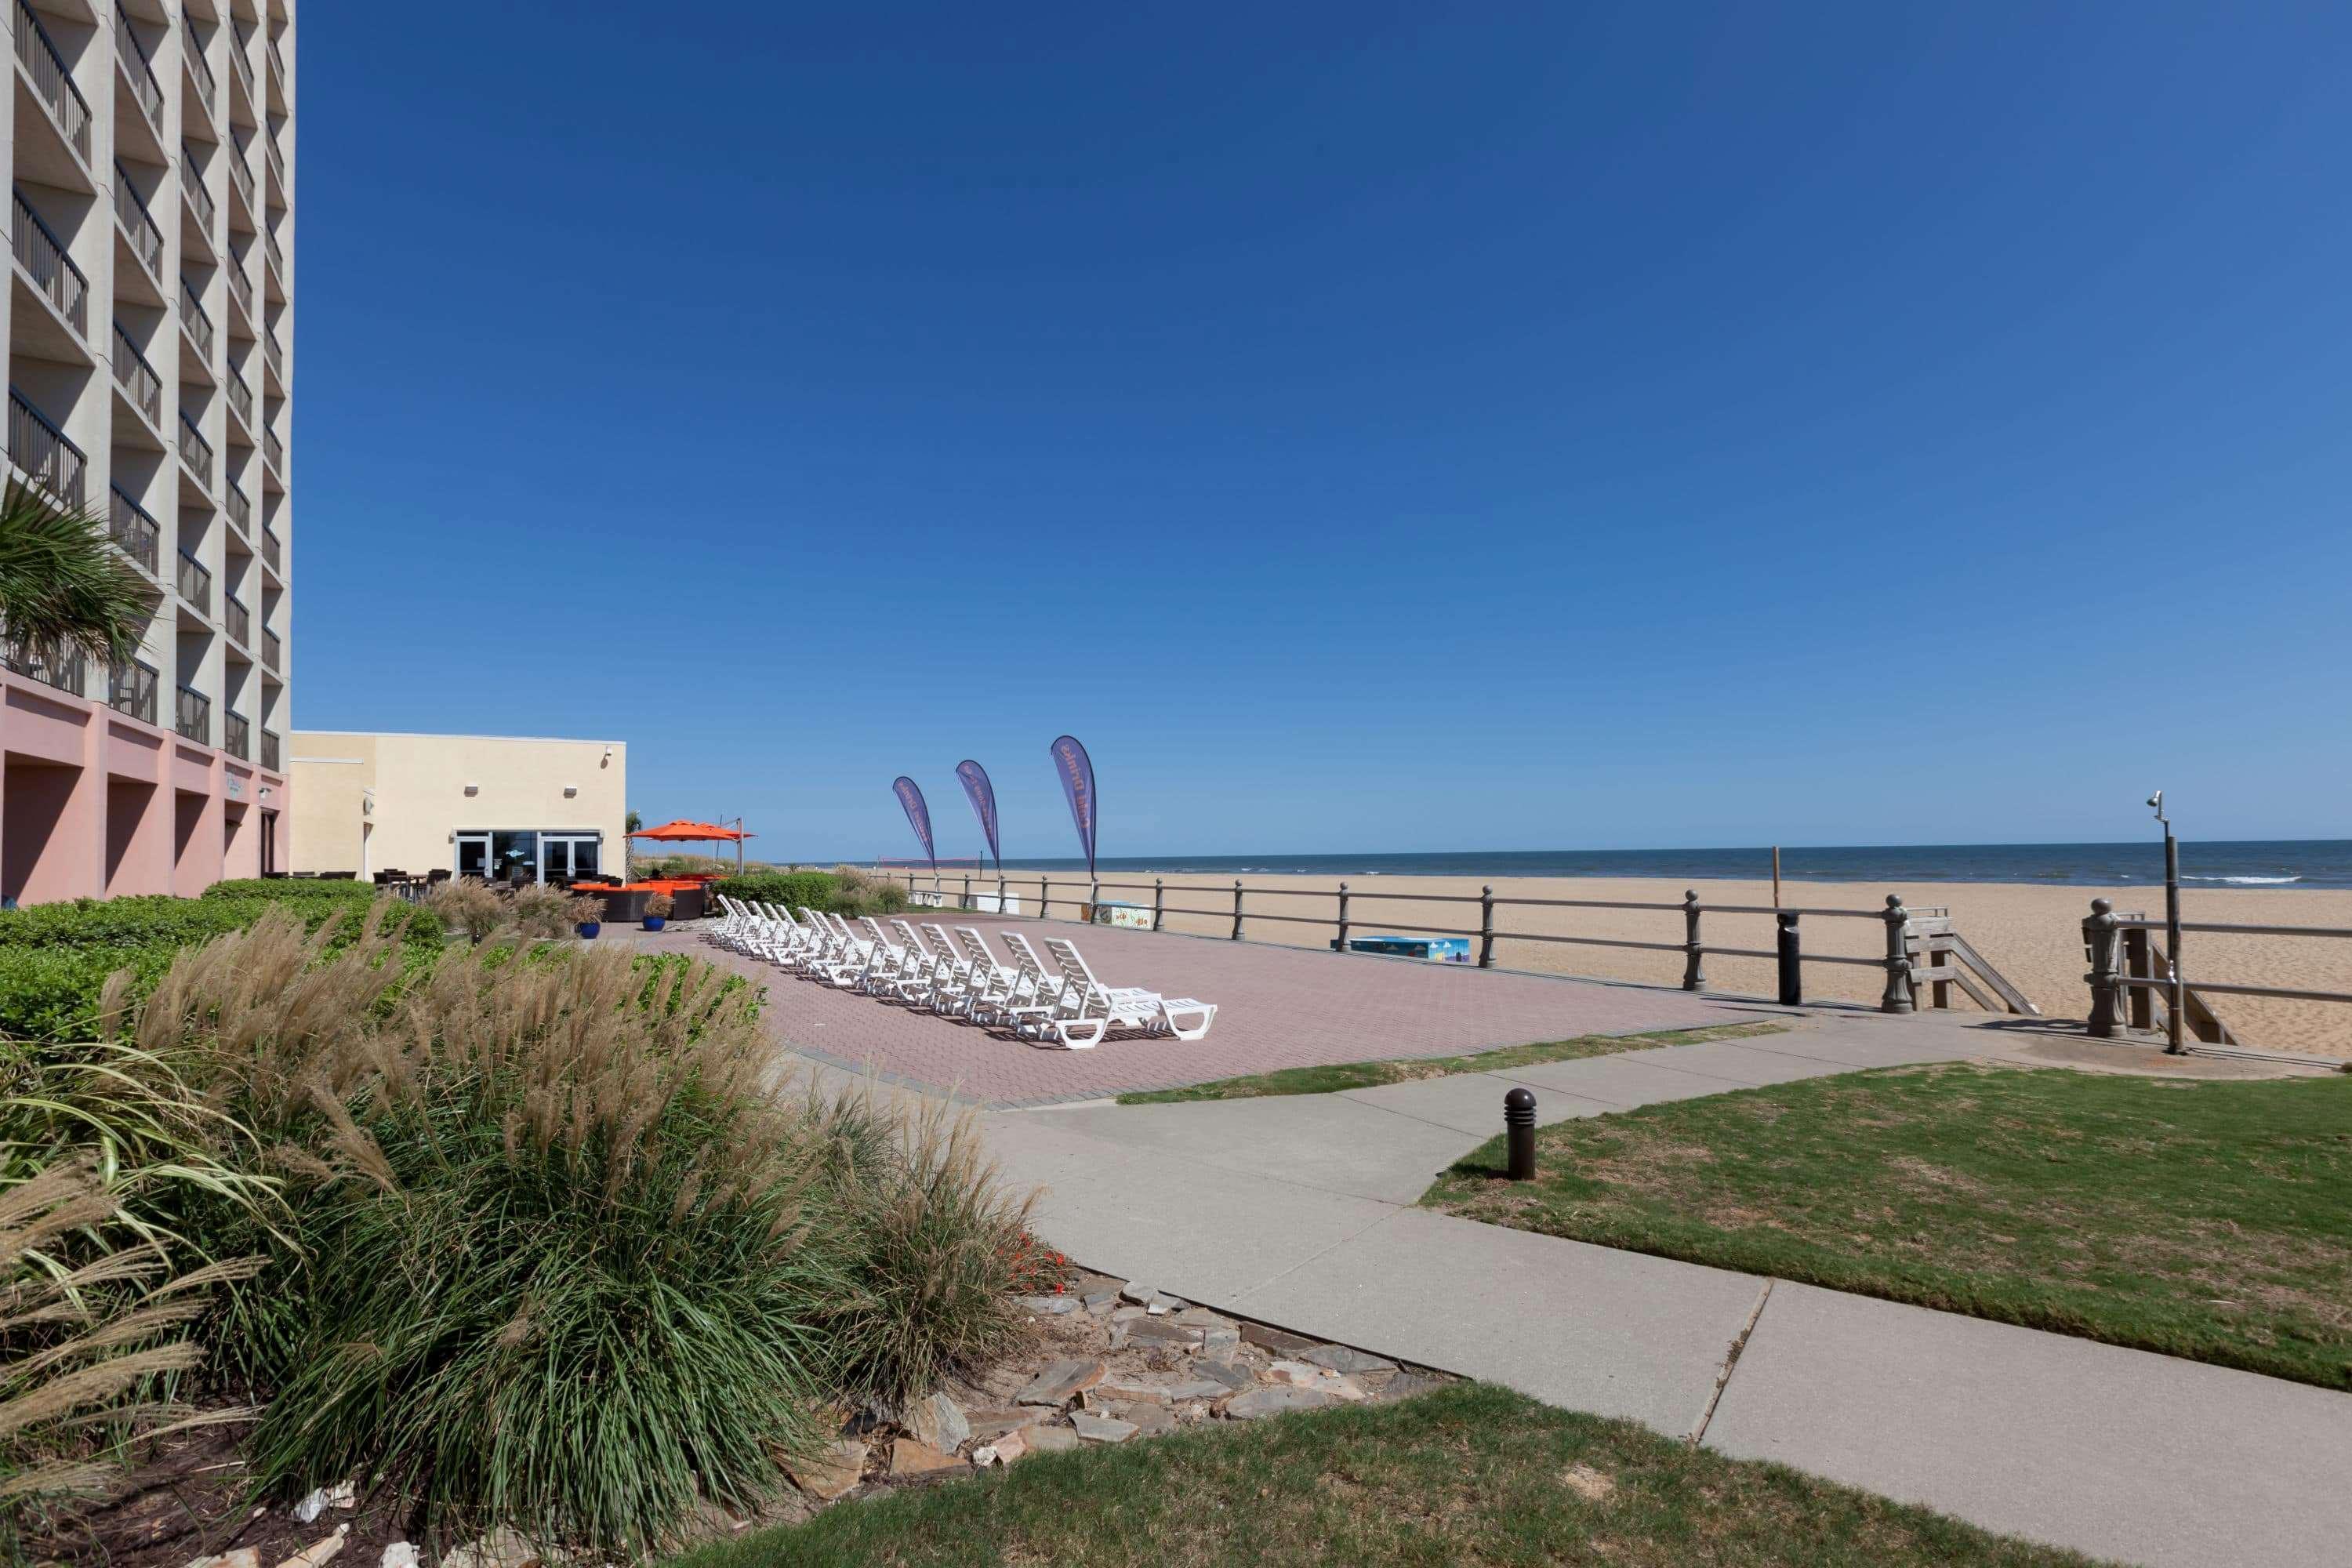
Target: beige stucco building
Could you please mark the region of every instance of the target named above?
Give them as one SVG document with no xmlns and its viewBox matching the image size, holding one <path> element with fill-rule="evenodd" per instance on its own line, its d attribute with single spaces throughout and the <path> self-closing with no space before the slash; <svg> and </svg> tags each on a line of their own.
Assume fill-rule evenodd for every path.
<svg viewBox="0 0 2352 1568">
<path fill-rule="evenodd" d="M 291 736 L 292 869 L 301 873 L 402 871 L 419 876 L 436 869 L 499 880 L 519 873 L 533 879 L 559 879 L 598 872 L 622 873 L 625 856 L 625 744 L 619 742 L 516 737 L 298 731 Z"/>
</svg>

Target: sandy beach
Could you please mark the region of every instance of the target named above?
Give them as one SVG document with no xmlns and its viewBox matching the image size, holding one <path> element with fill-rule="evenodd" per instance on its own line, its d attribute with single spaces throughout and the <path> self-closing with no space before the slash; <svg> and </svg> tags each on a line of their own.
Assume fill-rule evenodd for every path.
<svg viewBox="0 0 2352 1568">
<path fill-rule="evenodd" d="M 2095 896 L 2114 899 L 2118 911 L 2162 913 L 2160 889 L 1970 883 L 1902 886 L 1787 882 L 1783 898 L 1792 908 L 1873 910 L 1896 891 L 1910 908 L 1948 907 L 1960 933 L 2051 1017 L 2081 1018 L 2089 1009 L 2079 925 Z M 2352 992 L 2352 941 L 2190 934 L 2186 944 L 2188 973 L 2210 980 Z M 2352 1058 L 2352 1005 L 2217 996 L 2214 1007 L 2244 1044 L 2268 1049 Z M 1479 879 L 1369 875 L 1348 879 L 1354 933 L 1477 928 L 1475 905 L 1417 902 L 1409 895 L 1478 895 Z M 2187 889 L 2183 913 L 2190 920 L 2352 928 L 2352 890 Z M 1332 929 L 1276 917 L 1333 917 L 1339 878 L 1250 873 L 1247 897 L 1248 940 L 1328 945 Z M 1496 945 L 1498 966 L 1672 984 L 1681 981 L 1681 954 L 1504 939 Z M 1679 944 L 1684 922 L 1678 911 L 1556 908 L 1497 903 L 1496 930 Z M 1643 879 L 1496 879 L 1496 897 L 1680 904 L 1686 884 Z M 1209 912 L 1166 915 L 1165 929 L 1222 937 L 1231 931 L 1233 878 L 1168 874 L 1167 907 Z M 1801 923 L 1806 952 L 1883 956 L 1885 930 L 1880 922 L 1812 916 Z M 1874 1002 L 1884 982 L 1879 972 L 1843 965 L 1807 964 L 1807 995 Z M 1769 960 L 1708 957 L 1709 990 L 1769 995 L 1775 979 Z M 1707 916 L 1704 939 L 1711 945 L 1770 949 L 1774 926 L 1767 915 Z M 1769 905 L 1769 881 L 1712 880 L 1696 885 L 1703 903 Z M 1049 872 L 1056 918 L 1073 919 L 1084 881 L 1069 871 Z M 1107 873 L 1106 883 L 1143 883 L 1143 891 L 1105 889 L 1105 900 L 1150 904 L 1150 873 Z M 1034 910 L 1041 873 L 1007 867 L 1006 874 L 1025 911 Z M 943 874 L 947 888 L 961 889 L 961 873 Z"/>
</svg>

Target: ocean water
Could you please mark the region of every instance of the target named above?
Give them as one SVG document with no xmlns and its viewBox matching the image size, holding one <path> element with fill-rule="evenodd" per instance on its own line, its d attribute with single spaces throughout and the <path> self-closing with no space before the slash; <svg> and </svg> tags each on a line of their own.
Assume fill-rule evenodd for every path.
<svg viewBox="0 0 2352 1568">
<path fill-rule="evenodd" d="M 1769 847 L 1654 850 L 1538 850 L 1438 853 L 1107 858 L 1097 861 L 1100 873 L 1298 874 L 1355 878 L 1384 876 L 1664 878 L 1682 880 L 1769 879 Z M 2161 840 L 2126 843 L 1782 847 L 1783 880 L 1876 883 L 1897 889 L 1904 883 L 1987 882 L 2103 886 L 2162 885 L 2164 869 Z M 2194 887 L 2352 889 L 2352 840 L 2183 842 L 2180 850 L 2184 883 Z M 1084 871 L 1084 859 L 1022 858 L 1013 863 L 1029 869 Z"/>
</svg>

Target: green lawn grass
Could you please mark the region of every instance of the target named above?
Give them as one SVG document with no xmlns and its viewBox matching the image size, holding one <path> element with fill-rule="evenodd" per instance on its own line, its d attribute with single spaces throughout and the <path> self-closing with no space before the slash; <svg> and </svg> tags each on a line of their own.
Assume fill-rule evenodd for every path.
<svg viewBox="0 0 2352 1568">
<path fill-rule="evenodd" d="M 1763 1023 L 1630 1036 L 1591 1036 L 1451 1057 L 1384 1060 L 1289 1068 L 1169 1089 L 1121 1094 L 1118 1104 L 1150 1104 L 1324 1093 L 1439 1077 L 1721 1039 L 1738 1038 L 1784 1032 L 1783 1024 Z"/>
<path fill-rule="evenodd" d="M 1482 1221 L 1844 1289 L 2230 1365 L 2339 1389 L 2352 1384 L 2352 1081 L 2340 1077 L 2256 1082 L 2189 1081 L 1952 1063 L 1822 1079 L 1560 1123 L 1538 1133 L 1538 1180 L 1503 1182 L 1499 1137 L 1443 1175 L 1423 1202 Z"/>
<path fill-rule="evenodd" d="M 1554 1410 L 1497 1387 L 1468 1384 L 1403 1402 L 1208 1427 L 1111 1447 L 1026 1458 L 1006 1470 L 836 1506 L 808 1523 L 749 1536 L 682 1559 L 693 1568 L 1056 1564 L 1104 1568 L 1208 1564 L 1609 1564 L 1615 1568 L 1805 1563 L 1822 1568 L 2084 1564 L 2081 1556 L 2007 1540 L 1929 1512 L 1761 1463 L 1733 1461 L 1622 1423 Z"/>
</svg>

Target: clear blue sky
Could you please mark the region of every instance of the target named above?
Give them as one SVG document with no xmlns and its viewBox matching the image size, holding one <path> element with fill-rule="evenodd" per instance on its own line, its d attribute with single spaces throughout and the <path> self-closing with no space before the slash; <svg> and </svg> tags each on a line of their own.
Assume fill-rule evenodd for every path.
<svg viewBox="0 0 2352 1568">
<path fill-rule="evenodd" d="M 950 770 L 970 754 L 995 773 L 1010 856 L 1075 852 L 1045 747 L 1063 730 L 1088 742 L 1102 776 L 1104 854 L 2133 838 L 2160 783 L 2190 837 L 2352 837 L 2352 221 L 2345 214 L 2352 6 L 1662 5 L 662 6 L 600 0 L 444 2 L 405 12 L 314 2 L 301 16 L 296 712 L 300 725 L 618 737 L 647 818 L 743 813 L 778 857 L 912 853 L 889 780 L 921 780 L 950 854 L 977 842 Z"/>
</svg>

